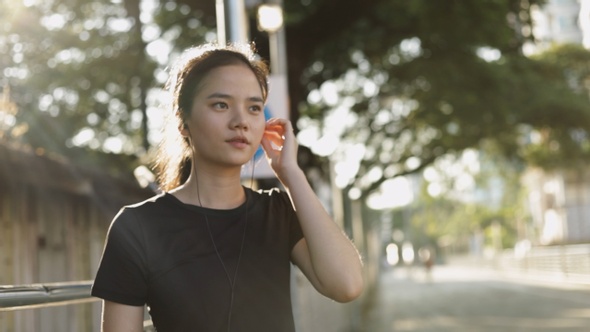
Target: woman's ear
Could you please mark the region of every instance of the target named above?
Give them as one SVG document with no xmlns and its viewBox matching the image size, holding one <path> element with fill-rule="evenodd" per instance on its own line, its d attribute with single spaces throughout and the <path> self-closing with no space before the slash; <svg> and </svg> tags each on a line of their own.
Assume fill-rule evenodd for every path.
<svg viewBox="0 0 590 332">
<path fill-rule="evenodd" d="M 178 110 L 175 114 L 179 122 L 179 124 L 178 129 L 182 136 L 185 137 L 190 137 L 190 130 L 183 117 L 180 110 Z"/>
<path fill-rule="evenodd" d="M 187 124 L 183 122 L 179 126 L 179 131 L 183 137 L 190 137 L 190 130 Z"/>
</svg>

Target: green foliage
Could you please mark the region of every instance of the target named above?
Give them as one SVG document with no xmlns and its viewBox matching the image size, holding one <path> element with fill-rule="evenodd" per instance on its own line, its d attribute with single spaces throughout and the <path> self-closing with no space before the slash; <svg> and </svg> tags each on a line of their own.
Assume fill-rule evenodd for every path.
<svg viewBox="0 0 590 332">
<path fill-rule="evenodd" d="M 424 238 L 430 239 L 430 243 L 434 243 L 443 238 L 452 242 L 458 242 L 482 231 L 485 236 L 485 244 L 489 246 L 492 242 L 491 235 L 494 222 L 502 226 L 502 243 L 504 247 L 512 247 L 516 241 L 518 236 L 516 226 L 516 221 L 519 216 L 519 208 L 511 204 L 511 206 L 496 210 L 481 203 L 466 203 L 454 200 L 449 200 L 442 197 L 437 197 L 425 202 L 421 201 L 417 202 L 418 210 L 414 211 L 411 221 L 413 238 L 424 243 Z"/>
<path fill-rule="evenodd" d="M 584 167 L 590 160 L 590 142 L 588 130 L 590 126 L 590 111 L 588 103 L 590 72 L 590 52 L 579 45 L 571 45 L 567 44 L 555 47 L 532 58 L 538 62 L 539 76 L 533 81 L 541 92 L 527 115 L 527 120 L 538 130 L 531 143 L 523 147 L 523 156 L 532 163 L 546 169 L 565 168 L 577 168 Z"/>
<path fill-rule="evenodd" d="M 94 149 L 105 148 L 109 139 L 116 138 L 123 144 L 119 152 L 134 153 L 145 147 L 146 99 L 147 91 L 153 83 L 156 64 L 147 57 L 145 51 L 146 44 L 141 35 L 141 22 L 139 18 L 139 1 L 112 2 L 104 0 L 90 1 L 65 1 L 33 2 L 26 8 L 19 1 L 8 6 L 7 11 L 10 15 L 2 26 L 0 46 L 9 50 L 0 65 L 5 74 L 1 83 L 11 85 L 13 93 L 12 98 L 19 106 L 19 121 L 28 123 L 30 130 L 22 139 L 25 143 L 55 151 L 62 151 L 72 144 L 72 138 L 83 130 L 88 135 L 87 141 L 81 143 Z"/>
<path fill-rule="evenodd" d="M 416 200 L 409 209 L 412 210 L 411 225 L 414 237 L 434 239 L 436 243 L 441 239 L 455 243 L 459 243 L 476 234 L 482 234 L 484 238 L 484 245 L 493 246 L 494 227 L 500 227 L 502 247 L 512 247 L 522 234 L 518 233 L 519 223 L 528 220 L 525 205 L 526 194 L 519 181 L 523 169 L 523 165 L 513 160 L 508 160 L 498 153 L 494 145 L 485 145 L 479 153 L 478 159 L 480 164 L 479 171 L 471 175 L 475 177 L 475 186 L 467 199 L 457 194 L 456 188 L 452 183 L 458 179 L 451 178 L 447 179 L 447 189 L 435 196 L 429 193 L 428 188 L 431 183 L 425 180 L 421 186 L 421 191 Z M 439 167 L 438 172 L 445 174 L 443 169 Z"/>
<path fill-rule="evenodd" d="M 417 0 L 316 0 L 312 1 L 284 0 L 285 8 L 291 112 L 295 122 L 302 116 L 321 124 L 337 106 L 345 104 L 355 115 L 354 125 L 341 132 L 343 141 L 367 144 L 357 176 L 349 183 L 367 194 L 377 189 L 382 182 L 395 176 L 420 171 L 442 156 L 487 144 L 493 145 L 503 155 L 548 167 L 582 164 L 590 157 L 588 134 L 590 119 L 587 94 L 588 51 L 571 46 L 551 50 L 540 56 L 528 58 L 521 53 L 522 44 L 530 38 L 530 8 L 545 2 L 538 0 L 459 0 L 439 1 Z M 188 46 L 215 39 L 215 7 L 212 1 L 163 0 L 155 7 L 153 21 L 139 20 L 139 1 L 77 0 L 34 1 L 26 8 L 19 2 L 0 3 L 0 56 L 1 84 L 11 84 L 14 100 L 19 106 L 19 121 L 29 123 L 29 132 L 22 138 L 29 144 L 62 151 L 80 132 L 91 133 L 85 145 L 99 149 L 114 137 L 123 142 L 122 152 L 134 153 L 145 149 L 147 96 L 149 89 L 161 87 L 163 70 L 170 58 L 154 59 L 147 54 L 162 40 L 172 45 L 169 56 Z M 336 105 L 324 101 L 308 102 L 308 93 L 317 91 L 327 82 L 337 82 L 339 100 Z M 255 8 L 249 8 L 251 39 L 257 41 L 264 57 L 266 34 L 254 29 Z M 381 177 L 366 182 L 366 175 L 373 169 L 381 170 Z M 497 55 L 495 59 L 483 59 L 482 49 Z M 531 133 L 541 138 L 531 141 Z"/>
<path fill-rule="evenodd" d="M 587 87 L 582 83 L 590 53 L 581 49 L 538 57 L 527 58 L 521 51 L 523 43 L 530 39 L 530 7 L 544 2 L 532 1 L 368 1 L 363 8 L 333 8 L 328 0 L 315 4 L 314 13 L 321 13 L 324 8 L 332 8 L 336 18 L 321 36 L 308 37 L 304 47 L 303 40 L 319 28 L 310 20 L 298 21 L 292 29 L 301 37 L 290 34 L 289 45 L 294 48 L 315 48 L 306 53 L 310 63 L 302 77 L 309 91 L 320 91 L 327 81 L 336 83 L 339 100 L 335 103 L 322 99 L 311 105 L 299 104 L 302 116 L 319 119 L 320 133 L 333 123 L 322 123 L 337 107 L 345 105 L 355 113 L 355 124 L 344 129 L 341 138 L 342 142 L 364 142 L 368 147 L 356 177 L 349 183 L 367 194 L 378 188 L 382 182 L 395 176 L 418 172 L 442 156 L 491 143 L 504 156 L 549 167 L 586 163 L 588 159 L 587 135 L 590 128 L 590 107 Z M 374 168 L 382 169 L 382 178 L 366 182 L 366 175 Z M 546 136 L 542 142 L 531 144 L 531 137 L 540 133 Z M 495 54 L 495 58 L 485 58 L 483 52 Z"/>
<path fill-rule="evenodd" d="M 56 151 L 63 151 L 68 141 L 84 128 L 89 128 L 94 134 L 94 148 L 99 147 L 110 137 L 120 137 L 128 143 L 123 152 L 134 152 L 141 143 L 140 121 L 132 121 L 133 117 L 141 119 L 142 108 L 141 91 L 151 80 L 154 65 L 144 60 L 142 42 L 129 30 L 135 25 L 121 5 L 107 1 L 79 2 L 81 3 L 55 1 L 35 3 L 28 7 L 23 7 L 17 2 L 11 5 L 9 23 L 4 25 L 3 35 L 12 37 L 3 39 L 0 44 L 9 50 L 8 55 L 12 57 L 12 62 L 2 63 L 5 75 L 2 83 L 12 87 L 14 101 L 18 104 L 20 121 L 28 122 L 30 130 L 23 138 L 26 143 Z"/>
<path fill-rule="evenodd" d="M 154 21 L 157 26 L 161 30 L 160 37 L 172 44 L 173 50 L 178 51 L 204 42 L 206 34 L 211 34 L 210 37 L 213 37 L 213 30 L 215 26 L 215 22 L 204 14 L 200 8 L 192 8 L 191 5 L 177 1 L 164 1 L 164 5 L 158 6 L 154 13 Z"/>
</svg>

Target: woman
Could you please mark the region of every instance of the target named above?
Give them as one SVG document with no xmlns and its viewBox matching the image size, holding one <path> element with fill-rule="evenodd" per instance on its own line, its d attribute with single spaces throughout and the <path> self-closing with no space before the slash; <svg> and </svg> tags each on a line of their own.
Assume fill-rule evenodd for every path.
<svg viewBox="0 0 590 332">
<path fill-rule="evenodd" d="M 162 145 L 157 167 L 162 193 L 144 202 L 123 208 L 115 218 L 109 230 L 101 263 L 91 293 L 103 299 L 103 331 L 142 331 L 144 306 L 148 306 L 154 325 L 158 331 L 294 331 L 290 294 L 290 262 L 296 264 L 320 293 L 339 302 L 351 301 L 359 296 L 363 287 L 361 261 L 355 248 L 322 207 L 296 161 L 297 145 L 291 123 L 283 119 L 265 120 L 263 110 L 267 95 L 267 68 L 246 44 L 221 47 L 206 45 L 188 50 L 173 70 L 168 86 L 171 91 L 175 133 L 166 135 L 166 142 Z M 260 144 L 263 148 L 272 168 L 286 190 L 254 191 L 241 185 L 241 168 L 252 158 Z"/>
</svg>

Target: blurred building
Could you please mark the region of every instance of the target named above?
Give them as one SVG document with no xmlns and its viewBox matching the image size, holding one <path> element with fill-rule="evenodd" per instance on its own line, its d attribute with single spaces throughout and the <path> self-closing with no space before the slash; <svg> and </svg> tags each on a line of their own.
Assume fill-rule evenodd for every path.
<svg viewBox="0 0 590 332">
<path fill-rule="evenodd" d="M 133 175 L 123 178 L 117 178 L 100 169 L 76 166 L 72 161 L 60 156 L 51 156 L 41 150 L 0 140 L 0 285 L 21 285 L 88 280 L 93 278 L 97 270 L 109 224 L 121 206 L 143 200 L 153 195 L 151 190 L 141 188 L 133 179 Z M 72 306 L 50 307 L 35 310 L 17 310 L 0 313 L 0 331 L 45 331 L 49 332 L 78 331 L 98 331 L 100 327 L 100 302 Z"/>
<path fill-rule="evenodd" d="M 538 169 L 530 169 L 525 173 L 524 184 L 528 189 L 530 210 L 534 224 L 539 231 L 538 239 L 541 244 L 590 242 L 590 170 L 565 170 L 548 173 Z"/>
<path fill-rule="evenodd" d="M 581 3 L 585 0 L 549 0 L 542 8 L 533 8 L 531 11 L 533 26 L 532 32 L 536 40 L 535 48 L 542 50 L 549 48 L 551 45 L 569 43 L 582 43 L 583 39 L 583 32 L 581 28 Z"/>
<path fill-rule="evenodd" d="M 580 170 L 558 170 L 549 172 L 538 169 L 528 169 L 523 178 L 523 182 L 529 193 L 529 200 L 528 204 L 533 221 L 532 229 L 527 238 L 534 242 L 546 245 L 553 244 L 590 242 L 590 169 Z M 567 43 L 581 44 L 590 49 L 590 0 L 549 0 L 543 7 L 532 10 L 533 27 L 532 32 L 536 40 L 536 44 L 527 46 L 527 52 L 533 53 L 545 51 L 552 46 Z"/>
</svg>

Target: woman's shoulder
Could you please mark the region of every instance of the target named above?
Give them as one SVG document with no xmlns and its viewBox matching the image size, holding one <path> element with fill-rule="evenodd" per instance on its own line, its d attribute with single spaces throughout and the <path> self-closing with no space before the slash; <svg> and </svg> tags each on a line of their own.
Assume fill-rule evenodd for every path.
<svg viewBox="0 0 590 332">
<path fill-rule="evenodd" d="M 277 187 L 273 187 L 275 188 L 267 189 L 259 189 L 257 190 L 249 189 L 254 199 L 265 200 L 279 199 L 281 198 L 288 197 L 287 193 L 283 190 Z"/>
<path fill-rule="evenodd" d="M 175 210 L 169 194 L 165 193 L 159 193 L 147 199 L 136 203 L 123 206 L 115 216 L 112 221 L 111 228 L 124 233 L 136 233 L 141 231 L 158 230 L 158 224 L 167 224 L 160 221 L 166 220 L 166 216 L 170 215 L 171 211 Z"/>
<path fill-rule="evenodd" d="M 253 201 L 265 204 L 271 206 L 279 208 L 283 208 L 286 206 L 291 206 L 290 198 L 287 192 L 282 189 L 275 187 L 276 188 L 267 189 L 251 190 Z"/>
<path fill-rule="evenodd" d="M 124 206 L 123 209 L 144 209 L 152 207 L 155 205 L 160 205 L 164 200 L 165 202 L 165 198 L 168 194 L 165 192 L 159 192 L 161 193 L 157 193 L 151 197 L 139 202 L 134 203 L 130 204 Z"/>
<path fill-rule="evenodd" d="M 166 208 L 166 206 L 170 205 L 170 200 L 167 193 L 158 193 L 151 197 L 145 200 L 131 204 L 123 206 L 119 211 L 115 219 L 125 219 L 131 216 L 136 215 L 148 215 L 153 214 Z"/>
</svg>

